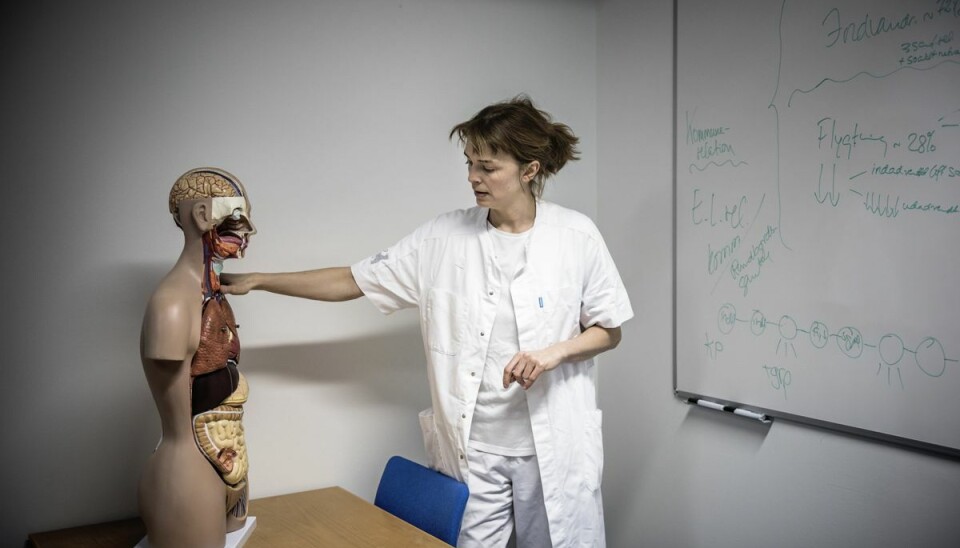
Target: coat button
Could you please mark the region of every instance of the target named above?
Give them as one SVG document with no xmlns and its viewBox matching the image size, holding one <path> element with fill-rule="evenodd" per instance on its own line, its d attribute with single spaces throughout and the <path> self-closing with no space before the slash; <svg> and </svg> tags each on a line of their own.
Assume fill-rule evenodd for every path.
<svg viewBox="0 0 960 548">
<path fill-rule="evenodd" d="M 485 334 L 484 332 L 480 332 L 480 336 L 482 337 L 486 335 Z"/>
</svg>

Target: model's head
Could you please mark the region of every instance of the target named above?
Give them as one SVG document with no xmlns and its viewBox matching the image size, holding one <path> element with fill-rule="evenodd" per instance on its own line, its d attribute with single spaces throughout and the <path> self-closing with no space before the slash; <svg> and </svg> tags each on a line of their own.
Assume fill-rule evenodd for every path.
<svg viewBox="0 0 960 548">
<path fill-rule="evenodd" d="M 204 234 L 205 239 L 212 247 L 217 258 L 222 259 L 234 257 L 241 257 L 250 237 L 257 232 L 250 218 L 251 206 L 243 185 L 235 176 L 221 169 L 205 167 L 190 170 L 179 177 L 171 189 L 169 196 L 169 210 L 178 226 L 183 227 L 184 219 L 192 219 Z"/>
<path fill-rule="evenodd" d="M 449 137 L 457 136 L 461 144 L 475 153 L 488 152 L 495 155 L 502 153 L 507 154 L 519 162 L 522 173 L 531 164 L 535 169 L 529 185 L 531 193 L 537 198 L 541 197 L 546 179 L 560 170 L 568 161 L 578 159 L 576 146 L 579 140 L 567 125 L 553 122 L 549 114 L 536 108 L 527 96 L 521 95 L 510 100 L 485 107 L 472 118 L 453 127 Z"/>
</svg>

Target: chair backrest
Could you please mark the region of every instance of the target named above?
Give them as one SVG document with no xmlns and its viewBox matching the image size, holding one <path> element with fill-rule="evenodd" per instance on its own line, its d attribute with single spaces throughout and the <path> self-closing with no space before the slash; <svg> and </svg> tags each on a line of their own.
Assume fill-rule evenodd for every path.
<svg viewBox="0 0 960 548">
<path fill-rule="evenodd" d="M 468 488 L 465 484 L 400 456 L 393 456 L 388 460 L 379 483 L 374 503 L 375 505 L 453 546 L 456 546 L 462 518 L 468 495 Z"/>
</svg>

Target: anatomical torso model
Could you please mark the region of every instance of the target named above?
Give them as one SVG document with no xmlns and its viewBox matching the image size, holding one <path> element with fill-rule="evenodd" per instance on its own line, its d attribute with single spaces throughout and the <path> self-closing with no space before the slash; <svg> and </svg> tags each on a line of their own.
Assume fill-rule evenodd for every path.
<svg viewBox="0 0 960 548">
<path fill-rule="evenodd" d="M 138 501 L 151 547 L 223 546 L 226 533 L 243 527 L 247 516 L 248 490 L 247 477 L 248 465 L 242 418 L 248 391 L 246 380 L 238 369 L 240 350 L 238 327 L 229 304 L 220 291 L 219 275 L 223 260 L 242 257 L 249 240 L 256 231 L 250 219 L 250 203 L 243 186 L 235 176 L 216 168 L 202 168 L 189 171 L 178 179 L 170 192 L 169 209 L 184 235 L 184 247 L 176 264 L 157 286 L 148 303 L 141 332 L 141 362 L 161 419 L 162 439 L 145 466 L 139 486 Z"/>
</svg>

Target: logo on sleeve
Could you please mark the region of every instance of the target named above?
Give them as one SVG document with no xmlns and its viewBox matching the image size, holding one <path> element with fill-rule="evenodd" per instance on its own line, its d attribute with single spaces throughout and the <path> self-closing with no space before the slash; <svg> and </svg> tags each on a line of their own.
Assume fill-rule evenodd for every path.
<svg viewBox="0 0 960 548">
<path fill-rule="evenodd" d="M 384 251 L 379 252 L 373 257 L 370 260 L 370 264 L 375 264 L 380 262 L 389 258 L 389 254 L 387 250 L 382 250 Z"/>
</svg>

